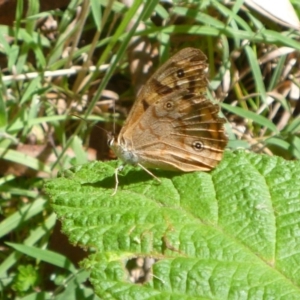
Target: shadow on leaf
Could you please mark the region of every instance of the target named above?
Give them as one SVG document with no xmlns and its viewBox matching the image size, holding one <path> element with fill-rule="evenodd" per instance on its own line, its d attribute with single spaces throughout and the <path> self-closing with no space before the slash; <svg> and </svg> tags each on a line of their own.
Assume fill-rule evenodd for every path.
<svg viewBox="0 0 300 300">
<path fill-rule="evenodd" d="M 124 170 L 118 174 L 119 184 L 119 188 L 121 189 L 127 186 L 139 184 L 145 183 L 143 185 L 152 184 L 151 180 L 159 185 L 160 183 L 154 178 L 143 170 L 140 170 L 136 168 L 131 167 L 130 169 Z M 91 186 L 97 188 L 110 189 L 114 189 L 115 185 L 115 178 L 114 174 L 107 177 L 97 182 L 91 183 L 84 183 L 83 186 Z M 158 170 L 154 170 L 154 174 L 160 179 L 165 178 L 171 179 L 176 176 L 183 174 L 180 172 L 166 171 Z"/>
</svg>

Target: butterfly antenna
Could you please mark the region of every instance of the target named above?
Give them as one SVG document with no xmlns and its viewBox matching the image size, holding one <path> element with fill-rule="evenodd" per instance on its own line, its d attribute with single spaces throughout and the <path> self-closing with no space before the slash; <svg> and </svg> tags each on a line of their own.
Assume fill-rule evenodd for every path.
<svg viewBox="0 0 300 300">
<path fill-rule="evenodd" d="M 115 127 L 116 129 L 115 122 L 116 124 L 115 115 L 115 110 L 116 112 L 115 103 L 115 99 L 113 99 L 113 136 L 115 136 L 116 132 Z"/>
<path fill-rule="evenodd" d="M 88 121 L 84 118 L 82 118 L 82 117 L 77 115 L 73 113 L 71 113 L 68 115 L 74 116 L 86 122 Z M 104 132 L 108 135 L 109 135 L 109 132 L 106 130 L 97 125 L 95 125 L 95 126 Z"/>
</svg>

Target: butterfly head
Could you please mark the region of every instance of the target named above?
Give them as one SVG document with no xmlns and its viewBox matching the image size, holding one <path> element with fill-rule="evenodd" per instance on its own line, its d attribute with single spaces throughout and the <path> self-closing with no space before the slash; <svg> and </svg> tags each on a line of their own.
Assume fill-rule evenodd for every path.
<svg viewBox="0 0 300 300">
<path fill-rule="evenodd" d="M 112 149 L 116 156 L 122 160 L 125 164 L 136 165 L 139 163 L 139 159 L 134 150 L 127 146 L 126 140 L 116 136 L 112 133 L 108 133 L 108 138 L 107 142 L 109 147 Z"/>
<path fill-rule="evenodd" d="M 118 142 L 118 139 L 116 135 L 111 132 L 108 132 L 107 137 L 107 143 L 110 149 L 112 149 L 116 156 L 120 157 L 119 154 L 121 150 L 121 148 Z"/>
<path fill-rule="evenodd" d="M 107 143 L 110 148 L 112 148 L 114 145 L 115 144 L 117 143 L 117 138 L 112 132 L 108 132 L 107 135 Z"/>
</svg>

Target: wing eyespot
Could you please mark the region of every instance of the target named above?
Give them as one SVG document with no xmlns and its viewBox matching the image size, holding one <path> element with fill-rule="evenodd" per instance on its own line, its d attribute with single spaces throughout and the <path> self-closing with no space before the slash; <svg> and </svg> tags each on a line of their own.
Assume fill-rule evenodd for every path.
<svg viewBox="0 0 300 300">
<path fill-rule="evenodd" d="M 202 151 L 204 148 L 204 144 L 200 141 L 194 141 L 192 144 L 193 149 L 198 152 Z"/>
<path fill-rule="evenodd" d="M 174 103 L 171 101 L 167 101 L 164 105 L 164 109 L 166 109 L 168 111 L 172 111 L 174 108 Z"/>
<path fill-rule="evenodd" d="M 177 69 L 177 77 L 180 78 L 184 77 L 185 75 L 184 70 L 183 69 L 179 69 L 178 71 Z"/>
</svg>

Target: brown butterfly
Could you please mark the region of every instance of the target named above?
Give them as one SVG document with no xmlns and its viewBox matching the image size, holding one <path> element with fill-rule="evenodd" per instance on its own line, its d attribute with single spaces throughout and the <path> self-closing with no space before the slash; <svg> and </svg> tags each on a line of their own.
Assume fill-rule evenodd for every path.
<svg viewBox="0 0 300 300">
<path fill-rule="evenodd" d="M 110 135 L 108 139 L 108 144 L 123 163 L 141 167 L 159 181 L 147 168 L 159 168 L 165 170 L 171 170 L 187 172 L 194 171 L 208 171 L 215 167 L 222 158 L 223 152 L 227 142 L 227 138 L 224 132 L 225 119 L 218 117 L 219 106 L 206 99 L 206 90 L 208 83 L 204 71 L 207 67 L 206 57 L 199 49 L 191 48 L 185 48 L 173 56 L 154 73 L 140 91 L 136 101 L 118 137 Z M 118 185 L 117 173 L 124 167 L 122 166 L 116 170 L 116 180 L 115 195 Z"/>
</svg>

